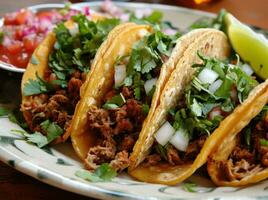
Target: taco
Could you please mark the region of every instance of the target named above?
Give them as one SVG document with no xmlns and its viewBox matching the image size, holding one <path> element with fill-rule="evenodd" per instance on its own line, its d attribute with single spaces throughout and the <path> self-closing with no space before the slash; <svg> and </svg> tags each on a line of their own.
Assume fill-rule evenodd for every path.
<svg viewBox="0 0 268 200">
<path fill-rule="evenodd" d="M 125 32 L 117 36 L 107 52 L 96 66 L 91 74 L 92 77 L 86 81 L 82 90 L 82 98 L 77 107 L 75 112 L 74 119 L 71 124 L 71 135 L 73 146 L 80 158 L 84 161 L 87 168 L 93 170 L 103 163 L 108 163 L 116 170 L 121 171 L 129 166 L 129 156 L 142 128 L 143 124 L 150 121 L 150 114 L 157 107 L 159 97 L 167 80 L 174 69 L 177 62 L 183 54 L 188 45 L 206 31 L 202 29 L 194 31 L 189 35 L 184 36 L 177 40 L 177 36 L 168 36 L 156 29 L 154 30 L 148 26 L 138 26 L 136 27 L 126 28 Z"/>
<path fill-rule="evenodd" d="M 267 105 L 268 99 L 268 79 L 265 82 L 261 84 L 252 91 L 250 97 L 245 101 L 243 105 L 236 109 L 226 123 L 226 127 L 219 133 L 223 139 L 215 148 L 209 157 L 207 167 L 209 175 L 215 184 L 221 186 L 242 186 L 259 182 L 268 178 L 268 142 L 267 138 L 268 118 L 268 109 Z"/>
<path fill-rule="evenodd" d="M 92 16 L 92 21 L 83 15 L 72 16 L 71 21 L 57 25 L 53 31 L 47 35 L 47 36 L 34 52 L 25 72 L 23 76 L 21 84 L 22 98 L 21 110 L 30 130 L 40 135 L 42 133 L 46 138 L 41 142 L 35 142 L 41 147 L 53 141 L 57 143 L 65 141 L 70 135 L 68 129 L 74 113 L 75 107 L 80 98 L 80 88 L 91 70 L 91 66 L 98 62 L 109 46 L 115 36 L 119 32 L 126 26 L 131 26 L 126 24 L 113 28 L 120 22 L 115 19 L 103 19 L 100 15 Z"/>
<path fill-rule="evenodd" d="M 257 81 L 245 73 L 240 66 L 240 64 L 234 65 L 222 60 L 228 57 L 230 48 L 228 44 L 227 39 L 223 32 L 213 30 L 209 30 L 196 40 L 192 45 L 188 47 L 183 56 L 177 64 L 176 68 L 165 86 L 160 98 L 160 104 L 155 111 L 149 124 L 144 126 L 137 143 L 131 156 L 131 162 L 129 170 L 130 175 L 141 181 L 171 185 L 174 185 L 181 182 L 190 176 L 200 167 L 206 163 L 208 156 L 215 146 L 221 141 L 222 137 L 220 133 L 225 127 L 229 117 L 233 116 L 232 111 L 239 105 L 243 103 L 253 88 L 257 85 Z"/>
</svg>

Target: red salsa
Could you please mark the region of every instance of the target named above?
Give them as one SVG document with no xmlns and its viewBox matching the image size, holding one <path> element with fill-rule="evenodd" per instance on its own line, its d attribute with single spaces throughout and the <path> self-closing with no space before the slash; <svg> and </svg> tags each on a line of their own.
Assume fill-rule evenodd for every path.
<svg viewBox="0 0 268 200">
<path fill-rule="evenodd" d="M 8 63 L 20 68 L 26 68 L 29 60 L 33 52 L 38 45 L 44 38 L 47 34 L 50 31 L 54 28 L 55 24 L 69 19 L 70 17 L 79 13 L 79 11 L 67 8 L 58 10 L 54 9 L 50 10 L 36 12 L 36 13 L 28 9 L 22 9 L 18 11 L 6 14 L 4 17 L 4 23 L 2 27 L 0 27 L 0 60 L 6 63 Z"/>
</svg>

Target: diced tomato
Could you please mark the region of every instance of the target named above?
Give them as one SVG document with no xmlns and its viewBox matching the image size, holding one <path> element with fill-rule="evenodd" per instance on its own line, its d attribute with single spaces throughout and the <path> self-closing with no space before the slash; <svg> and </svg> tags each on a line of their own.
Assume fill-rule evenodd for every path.
<svg viewBox="0 0 268 200">
<path fill-rule="evenodd" d="M 54 14 L 54 12 L 50 11 L 42 11 L 37 13 L 36 14 L 37 18 L 41 19 L 45 19 L 43 18 L 47 19 L 51 19 Z"/>
<path fill-rule="evenodd" d="M 12 62 L 13 62 L 12 64 L 18 67 L 22 68 L 26 68 L 27 65 L 29 60 L 29 54 L 25 53 L 21 53 L 23 54 L 20 54 L 14 58 L 14 56 Z"/>
<path fill-rule="evenodd" d="M 28 53 L 32 53 L 38 45 L 39 42 L 38 42 L 37 38 L 33 37 L 35 38 L 24 38 L 23 40 L 23 44 L 25 49 Z"/>
<path fill-rule="evenodd" d="M 23 34 L 21 28 L 17 27 L 19 28 L 16 28 L 15 32 L 14 37 L 16 40 L 20 40 L 20 42 L 23 38 Z"/>
<path fill-rule="evenodd" d="M 29 10 L 23 9 L 21 11 L 17 13 L 15 20 L 16 25 L 21 25 L 26 23 L 29 18 L 30 18 L 32 14 Z"/>
<path fill-rule="evenodd" d="M 12 54 L 17 54 L 21 52 L 22 48 L 22 43 L 18 41 L 16 41 L 14 42 L 8 46 L 6 47 L 9 53 Z"/>
</svg>

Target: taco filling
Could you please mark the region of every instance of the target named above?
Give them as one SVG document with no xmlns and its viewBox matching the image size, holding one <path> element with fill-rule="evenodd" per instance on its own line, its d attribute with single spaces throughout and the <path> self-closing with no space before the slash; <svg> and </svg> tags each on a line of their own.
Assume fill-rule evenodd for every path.
<svg viewBox="0 0 268 200">
<path fill-rule="evenodd" d="M 268 167 L 268 137 L 267 133 L 268 129 L 268 106 L 265 106 L 261 112 L 251 121 L 249 125 L 244 128 L 238 135 L 236 139 L 236 145 L 229 156 L 227 160 L 222 161 L 221 160 L 219 164 L 221 169 L 220 173 L 222 178 L 226 181 L 240 180 L 244 178 L 257 173 Z"/>
<path fill-rule="evenodd" d="M 168 36 L 157 30 L 153 34 L 145 36 L 144 38 L 133 45 L 130 55 L 125 55 L 118 58 L 114 66 L 114 84 L 112 88 L 105 96 L 100 107 L 91 107 L 87 114 L 88 129 L 98 133 L 100 138 L 95 146 L 90 148 L 87 156 L 85 160 L 86 166 L 90 169 L 95 169 L 102 163 L 109 163 L 115 169 L 121 171 L 129 166 L 129 153 L 131 152 L 141 130 L 143 122 L 149 112 L 150 106 L 162 65 L 166 62 L 170 55 L 172 50 L 176 43 L 177 36 Z"/>
<path fill-rule="evenodd" d="M 90 65 L 95 56 L 97 50 L 105 39 L 108 33 L 118 24 L 118 20 L 112 19 L 107 19 L 96 22 L 90 21 L 83 15 L 72 16 L 74 22 L 73 26 L 68 28 L 62 23 L 58 25 L 54 30 L 56 36 L 56 40 L 53 51 L 50 53 L 48 65 L 43 78 L 36 74 L 36 80 L 30 80 L 24 85 L 23 92 L 23 96 L 29 96 L 30 100 L 26 102 L 22 105 L 22 110 L 30 130 L 34 132 L 39 132 L 45 135 L 47 134 L 47 125 L 54 125 L 62 133 L 66 131 L 70 124 L 76 105 L 80 98 L 80 88 L 86 78 L 87 73 L 90 71 Z M 30 62 L 36 62 L 34 54 Z"/>
<path fill-rule="evenodd" d="M 247 97 L 249 93 L 257 84 L 255 80 L 244 72 L 240 66 L 225 63 L 213 58 L 209 58 L 201 55 L 198 56 L 203 60 L 203 64 L 196 64 L 192 66 L 197 68 L 197 69 L 190 83 L 186 88 L 182 96 L 175 107 L 169 110 L 167 120 L 156 133 L 153 147 L 151 153 L 145 158 L 145 165 L 151 166 L 161 163 L 167 163 L 170 165 L 176 165 L 191 164 L 200 152 L 206 140 L 219 125 L 220 122 L 233 111 L 235 107 L 243 102 Z"/>
</svg>

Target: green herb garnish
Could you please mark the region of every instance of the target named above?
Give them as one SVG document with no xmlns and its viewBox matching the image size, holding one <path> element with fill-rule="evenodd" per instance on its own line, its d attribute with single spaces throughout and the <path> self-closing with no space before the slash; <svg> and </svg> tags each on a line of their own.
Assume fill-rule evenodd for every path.
<svg viewBox="0 0 268 200">
<path fill-rule="evenodd" d="M 43 133 L 37 132 L 36 132 L 32 134 L 25 133 L 23 134 L 27 141 L 31 143 L 35 144 L 40 148 L 44 147 L 58 137 L 62 135 L 64 131 L 63 130 L 60 126 L 53 122 L 50 122 L 48 119 L 40 124 L 42 129 L 42 130 L 46 135 L 41 134 Z"/>
<path fill-rule="evenodd" d="M 114 96 L 103 105 L 103 108 L 108 109 L 112 109 L 120 107 L 124 104 L 125 104 L 126 101 L 122 93 L 118 94 L 120 95 L 116 95 Z"/>
<path fill-rule="evenodd" d="M 54 89 L 53 85 L 47 82 L 40 77 L 38 76 L 40 75 L 36 74 L 36 78 L 35 80 L 31 79 L 29 79 L 27 83 L 24 85 L 23 90 L 23 95 L 27 96 L 39 94 L 43 93 L 47 93 L 53 90 L 55 90 Z"/>
<path fill-rule="evenodd" d="M 103 164 L 102 164 L 96 169 L 94 173 L 92 173 L 88 171 L 82 170 L 76 171 L 75 175 L 85 180 L 92 182 L 104 182 L 111 181 L 117 174 L 117 173 L 110 165 L 106 163 L 105 163 Z"/>
</svg>

